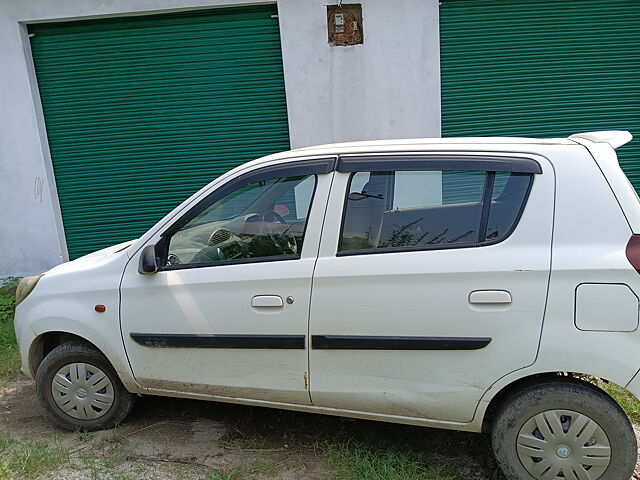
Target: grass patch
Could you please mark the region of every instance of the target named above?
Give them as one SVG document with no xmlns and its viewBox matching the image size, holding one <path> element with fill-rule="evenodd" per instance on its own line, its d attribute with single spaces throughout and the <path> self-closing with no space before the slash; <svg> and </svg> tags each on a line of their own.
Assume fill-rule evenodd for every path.
<svg viewBox="0 0 640 480">
<path fill-rule="evenodd" d="M 4 386 L 8 379 L 18 377 L 20 370 L 20 360 L 18 347 L 16 341 L 13 322 L 15 307 L 15 292 L 19 279 L 14 277 L 6 279 L 0 280 L 1 284 L 0 289 L 0 388 Z"/>
<path fill-rule="evenodd" d="M 212 471 L 206 476 L 206 480 L 243 480 L 246 478 L 245 473 L 245 469 L 241 467 L 237 467 L 232 469 L 220 471 Z"/>
<path fill-rule="evenodd" d="M 596 380 L 594 383 L 610 395 L 623 409 L 633 423 L 640 424 L 640 401 L 631 393 L 618 385 L 611 383 L 606 383 L 600 380 Z"/>
<path fill-rule="evenodd" d="M 640 401 L 631 393 L 617 384 L 605 381 L 599 378 L 588 375 L 577 375 L 577 378 L 591 383 L 601 389 L 612 397 L 619 405 L 634 424 L 640 424 Z"/>
<path fill-rule="evenodd" d="M 317 472 L 323 480 L 492 480 L 498 478 L 487 435 L 431 429 L 422 427 L 361 420 L 351 421 L 329 416 L 244 407 L 242 414 L 234 412 L 238 407 L 230 405 L 225 407 L 225 416 L 231 420 L 229 424 L 228 448 L 244 448 L 247 443 L 258 449 L 282 449 L 282 456 L 276 464 L 277 469 L 265 471 L 261 468 L 241 471 L 219 471 L 210 475 L 207 480 L 239 480 L 270 477 L 277 471 L 303 466 Z M 247 441 L 253 437 L 257 442 Z"/>
<path fill-rule="evenodd" d="M 404 446 L 382 445 L 377 447 L 365 442 L 351 441 L 332 443 L 327 449 L 327 466 L 331 472 L 329 479 L 336 480 L 480 480 L 486 477 L 460 471 L 458 467 L 442 458 L 435 458 L 422 451 L 413 450 Z"/>
<path fill-rule="evenodd" d="M 68 454 L 64 449 L 57 447 L 52 447 L 43 442 L 35 441 L 19 441 L 0 433 L 0 479 L 33 478 L 40 474 L 51 470 L 60 465 L 68 460 Z"/>
</svg>

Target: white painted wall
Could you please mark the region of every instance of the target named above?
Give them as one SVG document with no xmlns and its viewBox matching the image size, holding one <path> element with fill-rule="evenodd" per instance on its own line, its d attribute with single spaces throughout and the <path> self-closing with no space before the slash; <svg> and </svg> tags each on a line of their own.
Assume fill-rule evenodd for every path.
<svg viewBox="0 0 640 480">
<path fill-rule="evenodd" d="M 292 147 L 343 141 L 388 138 L 440 136 L 439 40 L 437 0 L 360 0 L 363 5 L 364 44 L 350 47 L 330 47 L 327 42 L 326 5 L 335 2 L 326 0 L 278 0 L 289 120 Z M 29 0 L 2 0 L 0 7 L 0 277 L 41 272 L 65 260 L 67 255 L 55 184 L 25 25 L 34 22 L 149 13 L 261 2 L 250 2 L 235 0 Z"/>
<path fill-rule="evenodd" d="M 362 0 L 364 40 L 362 45 L 343 47 L 330 46 L 327 41 L 326 4 L 335 2 L 319 0 L 279 0 L 279 7 L 291 140 L 293 147 L 343 141 L 390 138 L 440 136 L 439 12 L 437 0 Z"/>
</svg>

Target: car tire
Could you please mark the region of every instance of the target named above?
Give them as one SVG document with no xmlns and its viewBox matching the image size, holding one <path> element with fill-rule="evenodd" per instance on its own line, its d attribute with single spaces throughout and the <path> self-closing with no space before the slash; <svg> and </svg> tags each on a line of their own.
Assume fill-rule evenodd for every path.
<svg viewBox="0 0 640 480">
<path fill-rule="evenodd" d="M 628 418 L 619 406 L 610 396 L 588 383 L 568 380 L 545 383 L 527 388 L 510 397 L 498 410 L 492 426 L 492 447 L 499 465 L 508 480 L 554 479 L 558 477 L 567 479 L 620 480 L 630 479 L 634 471 L 637 458 L 637 445 L 634 431 Z M 580 468 L 588 472 L 577 475 Z"/>
<path fill-rule="evenodd" d="M 92 431 L 111 428 L 121 423 L 130 412 L 135 404 L 136 396 L 126 390 L 107 358 L 92 345 L 81 342 L 71 342 L 57 346 L 44 359 L 36 372 L 36 390 L 39 401 L 52 422 L 61 428 L 69 430 Z"/>
</svg>

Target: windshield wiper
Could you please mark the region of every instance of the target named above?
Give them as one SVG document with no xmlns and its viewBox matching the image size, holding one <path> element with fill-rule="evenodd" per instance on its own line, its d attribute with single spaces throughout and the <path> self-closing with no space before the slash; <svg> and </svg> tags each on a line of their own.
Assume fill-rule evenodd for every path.
<svg viewBox="0 0 640 480">
<path fill-rule="evenodd" d="M 365 192 L 351 192 L 348 197 L 349 200 L 358 201 L 366 198 L 370 198 L 383 199 L 383 195 L 381 194 L 369 194 Z M 353 198 L 354 194 L 360 196 L 360 198 Z"/>
</svg>

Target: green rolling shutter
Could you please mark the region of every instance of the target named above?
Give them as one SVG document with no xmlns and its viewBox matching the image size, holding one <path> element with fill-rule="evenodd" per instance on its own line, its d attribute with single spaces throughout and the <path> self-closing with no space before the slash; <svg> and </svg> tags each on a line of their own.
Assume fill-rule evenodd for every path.
<svg viewBox="0 0 640 480">
<path fill-rule="evenodd" d="M 260 156 L 290 148 L 279 30 L 275 4 L 99 20 L 30 25 L 32 48 L 69 253 L 72 259 L 97 249 L 137 237 L 188 196 L 227 170 Z"/>
<path fill-rule="evenodd" d="M 640 2 L 625 0 L 443 0 L 440 12 L 442 96 L 442 120 L 443 136 L 479 135 L 536 136 L 564 136 L 585 131 L 623 129 L 632 131 L 636 139 L 618 150 L 621 165 L 636 188 L 640 189 Z"/>
</svg>

